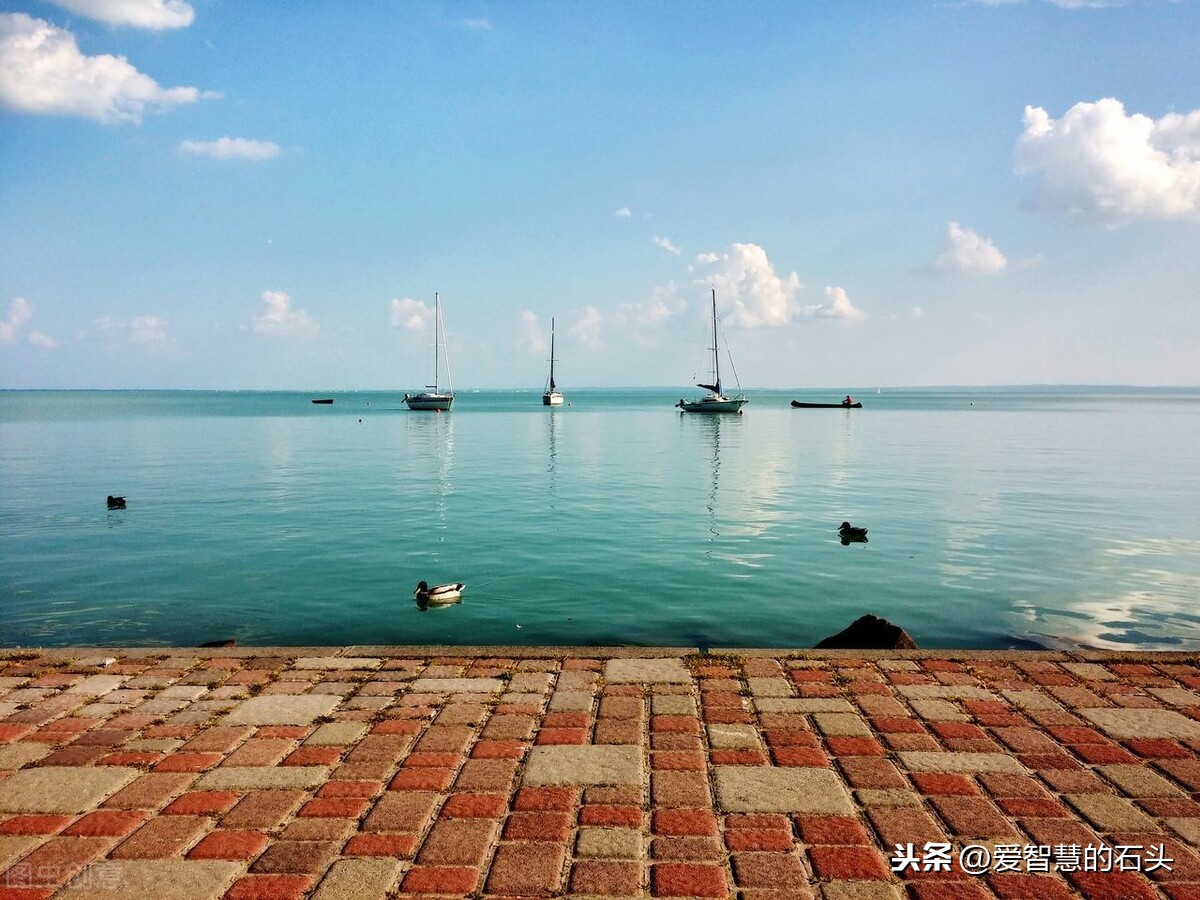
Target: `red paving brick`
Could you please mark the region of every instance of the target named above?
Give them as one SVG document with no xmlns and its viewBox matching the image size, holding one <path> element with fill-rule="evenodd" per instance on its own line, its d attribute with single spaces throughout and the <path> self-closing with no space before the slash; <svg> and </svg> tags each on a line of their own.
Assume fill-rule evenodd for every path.
<svg viewBox="0 0 1200 900">
<path fill-rule="evenodd" d="M 46 835 L 55 833 L 59 831 L 72 821 L 72 816 L 46 815 L 18 815 L 0 823 L 0 835 Z"/>
<path fill-rule="evenodd" d="M 696 863 L 658 863 L 653 866 L 651 872 L 652 894 L 656 897 L 726 897 L 728 893 L 725 867 L 717 865 Z"/>
<path fill-rule="evenodd" d="M 342 751 L 338 746 L 315 746 L 313 747 L 301 747 L 286 756 L 279 765 L 288 766 L 334 765 L 340 758 Z"/>
<path fill-rule="evenodd" d="M 403 893 L 422 894 L 467 894 L 473 891 L 480 877 L 480 872 L 477 868 L 458 867 L 424 866 L 418 865 L 410 869 L 404 878 L 401 887 Z"/>
<path fill-rule="evenodd" d="M 643 816 L 641 808 L 633 807 L 605 805 L 587 805 L 580 810 L 579 821 L 580 825 L 604 826 L 641 827 Z"/>
<path fill-rule="evenodd" d="M 340 797 L 330 797 L 328 798 L 316 798 L 304 804 L 296 814 L 301 817 L 328 818 L 350 818 L 357 819 L 371 804 L 370 798 Z"/>
<path fill-rule="evenodd" d="M 221 753 L 179 752 L 165 757 L 153 767 L 155 772 L 202 772 L 221 762 L 223 758 Z"/>
<path fill-rule="evenodd" d="M 101 857 L 114 842 L 109 839 L 93 837 L 53 837 L 23 858 L 19 864 L 9 869 L 0 883 L 15 884 L 19 886 L 40 887 L 50 887 L 63 885 L 77 876 L 90 864 Z"/>
<path fill-rule="evenodd" d="M 310 876 L 288 875 L 248 875 L 237 880 L 225 895 L 224 900 L 298 900 L 303 897 L 315 880 Z"/>
<path fill-rule="evenodd" d="M 186 854 L 188 859 L 246 860 L 254 858 L 268 845 L 268 838 L 266 834 L 254 831 L 217 830 L 207 835 Z"/>
<path fill-rule="evenodd" d="M 809 848 L 810 859 L 814 870 L 822 879 L 885 879 L 889 877 L 889 867 L 885 862 L 882 854 L 876 848 L 864 846 L 815 846 Z"/>
<path fill-rule="evenodd" d="M 147 813 L 140 811 L 98 810 L 83 817 L 61 832 L 65 836 L 110 837 L 123 837 L 137 828 L 147 818 Z"/>
<path fill-rule="evenodd" d="M 459 793 L 450 796 L 442 807 L 441 816 L 449 818 L 499 818 L 507 811 L 507 799 L 503 794 Z"/>
<path fill-rule="evenodd" d="M 858 845 L 870 843 L 870 839 L 862 823 L 854 817 L 812 816 L 797 816 L 800 835 L 804 842 L 811 845 Z"/>
<path fill-rule="evenodd" d="M 77 814 L 49 814 L 2 806 L 13 769 L 0 769 L 0 848 L 18 848 L 0 878 L 0 900 L 42 900 L 90 864 L 133 859 L 229 860 L 242 866 L 225 898 L 296 900 L 312 892 L 338 859 L 404 861 L 398 897 L 663 897 L 793 900 L 821 895 L 825 882 L 844 882 L 848 897 L 885 884 L 915 900 L 1200 899 L 1200 855 L 1176 836 L 1200 818 L 1200 740 L 1183 738 L 1189 723 L 1200 721 L 1200 666 L 1192 656 L 1101 656 L 1080 668 L 1063 654 L 926 654 L 913 660 L 882 655 L 685 659 L 692 683 L 607 683 L 608 658 L 561 658 L 552 650 L 437 658 L 410 652 L 368 670 L 297 669 L 294 650 L 254 651 L 256 658 L 193 650 L 173 654 L 167 666 L 112 650 L 111 672 L 131 676 L 111 714 L 80 718 L 62 692 L 83 679 L 50 651 L 16 661 L 0 650 L 0 678 L 26 679 L 45 693 L 0 721 L 0 747 L 38 746 L 51 753 L 26 765 L 24 750 L 4 751 L 30 771 L 73 766 L 131 772 Z M 926 841 L 1015 845 L 1162 844 L 1173 863 L 1155 872 L 1023 870 L 987 872 L 890 870 L 897 843 L 923 853 Z M 179 684 L 214 687 L 205 697 L 241 702 L 243 692 L 280 697 L 310 693 L 321 682 L 338 684 L 338 705 L 329 717 L 307 725 L 230 726 L 184 705 L 164 723 L 137 708 L 160 688 Z M 603 748 L 637 747 L 646 765 L 639 783 L 526 784 L 536 754 Z M 804 781 L 817 775 L 840 784 L 835 816 L 821 806 L 823 794 L 796 794 L 798 808 L 780 810 L 770 794 L 720 806 L 723 780 L 758 770 Z M 510 693 L 414 694 L 410 683 L 416 678 L 507 678 Z M 1134 734 L 1087 715 L 1099 707 L 1120 719 L 1128 710 L 1155 710 L 1157 718 Z M 342 744 L 303 743 L 325 721 L 365 724 Z M 774 679 L 806 706 L 762 702 L 749 679 Z M 591 696 L 592 709 L 548 711 L 558 691 Z M 721 725 L 742 728 L 737 744 L 716 738 Z M 149 741 L 183 741 L 176 749 L 150 749 Z M 813 719 L 813 713 L 836 709 L 843 720 Z M 303 787 L 268 787 L 299 775 Z M 918 704 L 917 685 L 938 702 Z"/>
<path fill-rule="evenodd" d="M 183 794 L 170 803 L 162 812 L 169 815 L 218 815 L 226 811 L 236 804 L 241 797 L 238 793 L 230 791 L 202 791 Z"/>
<path fill-rule="evenodd" d="M 342 851 L 343 856 L 381 856 L 407 858 L 412 856 L 418 840 L 417 835 L 405 834 L 358 834 L 350 839 Z"/>
<path fill-rule="evenodd" d="M 504 836 L 505 840 L 524 841 L 545 841 L 566 842 L 573 827 L 573 817 L 570 813 L 549 811 L 543 812 L 515 812 L 509 816 L 504 828 Z"/>
<path fill-rule="evenodd" d="M 776 829 L 772 830 L 743 829 L 726 832 L 724 838 L 726 847 L 731 851 L 786 851 L 791 849 L 793 845 L 793 837 L 789 830 Z"/>
<path fill-rule="evenodd" d="M 709 809 L 664 809 L 654 811 L 652 822 L 653 834 L 678 836 L 693 835 L 716 835 L 718 831 L 718 819 Z"/>
</svg>

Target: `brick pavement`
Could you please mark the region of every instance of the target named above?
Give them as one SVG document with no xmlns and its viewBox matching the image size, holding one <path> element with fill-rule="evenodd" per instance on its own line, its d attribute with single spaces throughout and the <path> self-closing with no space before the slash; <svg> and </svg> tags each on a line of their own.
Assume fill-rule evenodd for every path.
<svg viewBox="0 0 1200 900">
<path fill-rule="evenodd" d="M 529 648 L 240 648 L 233 650 L 0 651 L 0 900 L 59 898 L 241 899 L 627 897 L 862 900 L 969 898 L 1200 898 L 1200 671 L 1196 657 L 1174 654 L 729 652 Z"/>
</svg>

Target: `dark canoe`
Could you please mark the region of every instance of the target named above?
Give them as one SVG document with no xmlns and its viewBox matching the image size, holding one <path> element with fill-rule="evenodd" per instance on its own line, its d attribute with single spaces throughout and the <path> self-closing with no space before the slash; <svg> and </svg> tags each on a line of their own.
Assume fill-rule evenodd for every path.
<svg viewBox="0 0 1200 900">
<path fill-rule="evenodd" d="M 331 398 L 324 398 L 322 399 L 313 399 L 310 401 L 314 404 L 333 404 L 334 400 Z"/>
<path fill-rule="evenodd" d="M 790 405 L 794 408 L 839 408 L 843 409 L 852 408 L 862 408 L 862 402 L 856 402 L 852 404 L 838 403 L 810 403 L 793 400 Z"/>
</svg>

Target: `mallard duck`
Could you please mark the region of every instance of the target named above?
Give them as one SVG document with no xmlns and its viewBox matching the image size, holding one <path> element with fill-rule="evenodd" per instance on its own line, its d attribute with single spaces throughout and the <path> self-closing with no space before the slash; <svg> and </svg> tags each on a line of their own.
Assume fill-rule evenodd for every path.
<svg viewBox="0 0 1200 900">
<path fill-rule="evenodd" d="M 126 498 L 109 495 L 107 497 L 107 507 L 109 510 L 126 508 Z"/>
<path fill-rule="evenodd" d="M 465 583 L 451 583 L 430 587 L 425 580 L 421 580 L 413 593 L 418 599 L 433 602 L 446 602 L 458 599 L 465 588 Z"/>
<path fill-rule="evenodd" d="M 868 528 L 852 526 L 849 522 L 843 522 L 838 530 L 841 537 L 853 539 L 856 538 L 865 538 L 868 532 Z"/>
</svg>

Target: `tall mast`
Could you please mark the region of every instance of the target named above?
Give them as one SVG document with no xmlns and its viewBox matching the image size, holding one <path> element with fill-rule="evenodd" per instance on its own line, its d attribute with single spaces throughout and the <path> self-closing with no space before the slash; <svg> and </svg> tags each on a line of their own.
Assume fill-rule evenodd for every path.
<svg viewBox="0 0 1200 900">
<path fill-rule="evenodd" d="M 552 316 L 552 339 L 551 346 L 550 369 L 550 391 L 554 391 L 556 387 L 554 377 L 554 319 Z"/>
<path fill-rule="evenodd" d="M 717 336 L 717 316 L 716 311 L 715 288 L 712 288 L 712 295 L 713 344 L 714 374 L 714 383 L 716 387 L 716 393 L 721 396 L 721 382 L 719 372 L 719 356 Z"/>
<path fill-rule="evenodd" d="M 435 367 L 434 390 L 435 394 L 439 393 L 438 381 L 439 375 L 439 349 L 440 327 L 440 298 L 438 292 L 435 292 Z"/>
</svg>

